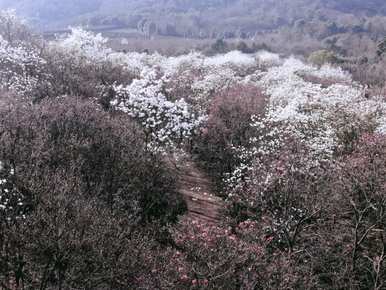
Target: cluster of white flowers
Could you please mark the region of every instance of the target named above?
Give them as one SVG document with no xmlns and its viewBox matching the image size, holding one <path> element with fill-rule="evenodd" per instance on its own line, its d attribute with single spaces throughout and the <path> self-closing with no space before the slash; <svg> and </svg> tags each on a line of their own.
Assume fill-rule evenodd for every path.
<svg viewBox="0 0 386 290">
<path fill-rule="evenodd" d="M 71 28 L 71 32 L 70 34 L 51 42 L 51 47 L 62 50 L 74 56 L 79 58 L 80 60 L 93 63 L 97 63 L 107 61 L 109 57 L 113 52 L 107 45 L 108 39 L 103 37 L 101 34 L 94 34 L 85 30 L 81 28 L 77 27 L 78 28 Z"/>
<path fill-rule="evenodd" d="M 27 47 L 25 44 L 21 43 L 11 45 L 10 43 L 0 36 L 0 89 L 10 90 L 21 95 L 25 95 L 33 91 L 36 87 L 45 62 L 40 56 L 38 51 L 31 47 Z"/>
<path fill-rule="evenodd" d="M 266 51 L 260 51 L 256 54 L 256 58 L 260 67 L 269 67 L 276 66 L 280 65 L 282 61 L 279 55 L 277 54 Z"/>
<path fill-rule="evenodd" d="M 114 65 L 118 67 L 121 67 L 129 71 L 135 75 L 139 76 L 144 68 L 145 67 L 151 65 L 146 65 L 147 54 L 134 52 L 130 53 L 130 55 L 119 52 L 114 52 L 108 56 L 110 62 Z"/>
<path fill-rule="evenodd" d="M 151 139 L 161 143 L 171 144 L 177 139 L 189 137 L 194 130 L 203 123 L 206 117 L 202 112 L 206 110 L 212 96 L 216 93 L 238 83 L 243 83 L 248 70 L 256 71 L 259 64 L 259 56 L 244 54 L 238 51 L 233 51 L 224 55 L 208 57 L 200 53 L 195 52 L 175 57 L 168 57 L 157 54 L 138 53 L 134 52 L 126 53 L 111 53 L 108 58 L 113 64 L 120 65 L 139 77 L 128 86 L 118 85 L 114 87 L 118 97 L 111 103 L 117 108 L 128 113 L 133 117 L 139 120 L 151 135 Z M 182 91 L 186 92 L 184 96 L 190 98 L 188 103 L 178 94 Z M 268 55 L 273 58 L 273 54 Z"/>
<path fill-rule="evenodd" d="M 269 98 L 269 103 L 265 116 L 260 119 L 251 120 L 251 126 L 256 129 L 256 138 L 252 138 L 248 148 L 236 148 L 235 153 L 243 157 L 241 163 L 226 180 L 231 189 L 239 188 L 241 181 L 246 179 L 251 169 L 259 167 L 259 159 L 268 156 L 274 157 L 285 145 L 288 138 L 294 139 L 305 147 L 302 168 L 297 169 L 306 171 L 316 167 L 321 163 L 332 159 L 337 149 L 342 145 L 339 139 L 339 133 L 343 128 L 342 123 L 352 122 L 348 126 L 359 128 L 364 127 L 371 123 L 377 133 L 385 132 L 386 126 L 386 102 L 378 97 L 366 97 L 364 88 L 357 83 L 353 82 L 351 76 L 339 68 L 328 66 L 317 68 L 292 57 L 286 60 L 282 64 L 270 67 L 266 72 L 254 72 L 254 77 L 248 76 L 246 80 L 262 87 Z M 309 81 L 303 77 L 304 75 L 313 76 L 322 79 L 335 80 L 327 86 Z M 265 183 L 273 178 L 265 167 L 263 170 L 266 174 Z M 341 119 L 345 116 L 354 116 L 349 119 Z M 271 166 L 277 166 L 274 162 Z"/>
<path fill-rule="evenodd" d="M 121 67 L 139 78 L 147 72 L 152 70 L 158 71 L 163 75 L 174 82 L 179 84 L 189 91 L 189 97 L 196 98 L 198 102 L 207 102 L 214 93 L 236 83 L 243 83 L 247 77 L 253 73 L 260 73 L 259 67 L 264 66 L 264 69 L 271 66 L 278 65 L 281 61 L 278 55 L 263 51 L 253 54 L 244 54 L 238 51 L 232 51 L 225 54 L 212 56 L 208 57 L 201 53 L 193 52 L 180 56 L 170 57 L 164 56 L 157 53 L 150 54 L 146 53 L 130 52 L 126 53 L 113 51 L 107 47 L 107 40 L 100 35 L 85 31 L 80 28 L 73 28 L 70 34 L 63 38 L 58 39 L 51 44 L 52 47 L 61 49 L 68 53 L 79 57 L 80 61 L 86 61 L 90 63 L 108 62 L 115 66 Z M 169 93 L 174 94 L 173 90 Z"/>
<path fill-rule="evenodd" d="M 223 70 L 216 72 L 208 73 L 204 75 L 202 79 L 197 79 L 191 86 L 194 95 L 202 99 L 206 99 L 210 98 L 213 93 L 227 88 L 241 80 L 235 73 L 232 69 L 228 68 L 224 68 Z"/>
<path fill-rule="evenodd" d="M 24 196 L 15 188 L 14 184 L 10 181 L 14 176 L 14 172 L 11 168 L 10 170 L 5 168 L 4 164 L 0 161 L 0 218 L 3 218 L 8 221 L 15 219 L 25 219 L 25 209 Z"/>
<path fill-rule="evenodd" d="M 148 143 L 153 150 L 158 150 L 162 147 L 172 147 L 177 143 L 189 138 L 205 119 L 205 116 L 198 116 L 192 112 L 189 105 L 182 99 L 172 101 L 167 99 L 163 92 L 164 80 L 158 77 L 157 72 L 152 71 L 144 71 L 141 78 L 133 81 L 130 85 L 124 87 L 120 85 L 115 87 L 115 91 L 118 96 L 110 103 L 117 109 L 126 113 L 133 118 L 139 121 L 145 129 Z"/>
<path fill-rule="evenodd" d="M 352 81 L 350 76 L 341 70 L 327 67 L 323 67 L 319 70 L 298 60 L 292 58 L 284 62 L 282 66 L 271 68 L 262 78 L 258 84 L 263 87 L 270 98 L 270 105 L 267 113 L 266 120 L 273 122 L 285 122 L 288 124 L 290 133 L 298 136 L 300 140 L 306 140 L 310 148 L 314 147 L 316 151 L 330 155 L 336 141 L 334 136 L 336 135 L 334 131 L 340 129 L 335 127 L 336 118 L 343 112 L 347 112 L 356 116 L 364 121 L 372 118 L 379 127 L 384 127 L 383 121 L 386 111 L 385 103 L 374 98 L 370 99 L 365 97 L 364 88 Z M 342 80 L 348 83 L 339 83 L 333 84 L 327 87 L 306 81 L 299 76 L 299 73 L 305 73 L 317 75 L 324 78 L 330 78 Z M 309 129 L 305 130 L 306 123 Z"/>
<path fill-rule="evenodd" d="M 213 56 L 209 57 L 197 52 L 192 52 L 184 55 L 167 57 L 156 53 L 152 54 L 131 52 L 125 54 L 121 53 L 116 53 L 112 54 L 112 58 L 118 59 L 127 65 L 129 70 L 133 66 L 135 69 L 147 67 L 157 67 L 167 75 L 172 75 L 182 70 L 190 69 L 195 70 L 199 69 L 204 70 L 210 70 L 212 73 L 214 69 L 221 69 L 225 67 L 233 67 L 234 69 L 249 68 L 258 66 L 259 60 L 258 54 L 244 54 L 238 51 L 232 51 L 226 54 Z"/>
<path fill-rule="evenodd" d="M 310 76 L 313 76 L 322 79 L 332 79 L 336 81 L 337 82 L 342 82 L 351 83 L 352 81 L 352 76 L 341 68 L 339 67 L 335 67 L 329 64 L 324 64 L 320 69 L 315 68 L 311 69 L 313 68 L 309 66 L 307 72 Z"/>
<path fill-rule="evenodd" d="M 193 75 L 189 80 L 189 86 L 191 91 L 191 95 L 201 99 L 210 97 L 213 92 L 223 89 L 232 84 L 243 82 L 245 77 L 249 75 L 251 70 L 255 72 L 261 64 L 269 65 L 273 65 L 277 63 L 279 56 L 266 52 L 261 52 L 254 54 L 244 54 L 238 51 L 232 51 L 226 54 L 208 57 L 201 53 L 195 52 L 175 57 L 169 57 L 163 56 L 157 53 L 151 54 L 133 52 L 125 53 L 113 53 L 108 56 L 109 60 L 114 64 L 122 66 L 135 75 L 140 75 L 143 70 L 148 71 L 149 69 L 158 70 L 164 75 L 186 85 L 186 75 Z"/>
<path fill-rule="evenodd" d="M 245 54 L 239 51 L 232 51 L 225 54 L 218 55 L 211 57 L 206 58 L 204 64 L 205 66 L 216 67 L 226 66 L 229 65 L 233 65 L 238 67 L 243 66 L 252 67 L 256 65 L 256 59 L 254 55 L 250 54 Z"/>
</svg>

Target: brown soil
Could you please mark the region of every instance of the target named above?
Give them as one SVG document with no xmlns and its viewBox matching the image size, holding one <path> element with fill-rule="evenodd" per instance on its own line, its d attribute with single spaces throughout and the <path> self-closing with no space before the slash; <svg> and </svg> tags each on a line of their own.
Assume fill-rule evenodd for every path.
<svg viewBox="0 0 386 290">
<path fill-rule="evenodd" d="M 178 178 L 178 190 L 183 196 L 187 204 L 188 209 L 187 218 L 191 218 L 191 219 L 214 224 L 218 223 L 221 219 L 221 211 L 224 207 L 224 201 L 213 192 L 213 184 L 209 177 L 201 171 L 192 160 L 184 160 L 179 164 L 178 164 L 176 169 Z"/>
</svg>

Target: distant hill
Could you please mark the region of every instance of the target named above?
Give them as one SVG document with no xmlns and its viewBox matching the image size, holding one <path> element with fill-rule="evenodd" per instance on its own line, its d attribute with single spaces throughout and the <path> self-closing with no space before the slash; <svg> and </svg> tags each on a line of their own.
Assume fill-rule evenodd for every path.
<svg viewBox="0 0 386 290">
<path fill-rule="evenodd" d="M 261 39 L 274 45 L 279 41 L 294 42 L 302 43 L 301 47 L 310 46 L 314 47 L 320 45 L 345 54 L 348 50 L 357 49 L 363 53 L 371 48 L 366 47 L 369 43 L 373 51 L 375 44 L 386 36 L 386 0 L 227 0 L 68 0 L 64 1 L 54 0 L 0 0 L 0 8 L 14 8 L 22 15 L 28 18 L 33 25 L 42 30 L 56 30 L 79 24 L 91 27 L 109 27 L 114 26 L 135 29 L 147 34 L 197 38 L 224 38 Z"/>
<path fill-rule="evenodd" d="M 326 21 L 337 21 L 340 26 L 345 18 L 358 17 L 355 22 L 360 22 L 367 18 L 386 15 L 386 1 L 382 0 L 253 0 L 68 0 L 64 1 L 58 0 L 0 0 L 0 8 L 14 8 L 22 15 L 31 19 L 36 25 L 46 28 L 63 26 L 75 23 L 82 23 L 96 24 L 112 22 L 124 22 L 133 26 L 138 24 L 138 22 L 150 19 L 162 26 L 169 24 L 169 30 L 178 30 L 178 26 L 189 27 L 192 34 L 197 33 L 201 28 L 201 33 L 208 33 L 209 26 L 221 31 L 221 27 L 231 30 L 253 31 L 257 29 L 273 29 L 281 26 L 292 25 L 298 20 L 305 19 L 322 19 Z"/>
</svg>

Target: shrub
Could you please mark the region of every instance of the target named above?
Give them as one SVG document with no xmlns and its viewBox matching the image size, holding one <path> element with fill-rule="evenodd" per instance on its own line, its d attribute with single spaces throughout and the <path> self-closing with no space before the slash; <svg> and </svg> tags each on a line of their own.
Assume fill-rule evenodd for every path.
<svg viewBox="0 0 386 290">
<path fill-rule="evenodd" d="M 160 289 L 168 289 L 168 281 L 180 285 L 176 276 L 178 264 L 176 251 L 169 247 L 161 245 L 156 239 L 160 232 L 156 227 L 135 228 L 130 220 L 119 214 L 112 213 L 109 208 L 95 198 L 85 198 L 79 194 L 57 191 L 40 197 L 44 200 L 38 204 L 25 220 L 20 220 L 6 226 L 0 222 L 0 287 L 7 289 L 137 289 L 150 289 L 156 286 Z"/>
<path fill-rule="evenodd" d="M 168 249 L 160 234 L 163 225 L 176 220 L 178 214 L 182 214 L 186 206 L 174 188 L 174 179 L 160 157 L 147 151 L 141 130 L 126 117 L 119 115 L 110 115 L 91 102 L 68 97 L 31 105 L 14 98 L 1 97 L 0 130 L 0 288 L 51 289 L 55 286 L 59 289 L 109 289 L 148 288 L 155 285 L 165 288 L 166 280 L 172 277 L 173 266 L 165 264 L 165 260 L 172 264 L 173 250 Z M 160 275 L 151 271 L 157 267 L 161 268 Z"/>
<path fill-rule="evenodd" d="M 44 51 L 44 58 L 46 62 L 44 69 L 46 76 L 46 80 L 40 83 L 39 94 L 38 100 L 45 98 L 54 98 L 58 96 L 66 95 L 79 96 L 84 98 L 95 99 L 107 108 L 109 108 L 109 104 L 112 97 L 108 90 L 113 84 L 118 83 L 126 84 L 131 82 L 133 75 L 120 66 L 115 65 L 107 59 L 93 62 L 86 58 L 75 55 L 71 52 L 59 47 L 54 46 Z"/>
<path fill-rule="evenodd" d="M 261 271 L 261 263 L 264 252 L 264 243 L 260 243 L 259 236 L 250 241 L 241 239 L 243 233 L 246 233 L 245 229 L 239 229 L 241 233 L 232 232 L 226 228 L 218 226 L 204 224 L 197 221 L 184 221 L 180 229 L 175 235 L 176 242 L 181 248 L 187 264 L 189 272 L 186 274 L 182 273 L 182 279 L 188 280 L 191 287 L 190 289 L 241 289 L 239 288 L 253 289 L 252 285 L 256 285 Z"/>
<path fill-rule="evenodd" d="M 1 137 L 0 160 L 14 171 L 17 182 L 31 193 L 38 202 L 41 194 L 62 189 L 67 192 L 76 192 L 85 197 L 97 197 L 108 205 L 111 209 L 122 210 L 134 219 L 147 220 L 162 218 L 173 220 L 180 211 L 181 201 L 175 192 L 173 179 L 160 157 L 147 151 L 140 129 L 126 118 L 121 116 L 111 116 L 92 103 L 80 101 L 74 98 L 63 99 L 30 106 L 22 103 L 10 102 L 2 108 L 0 123 Z"/>
<path fill-rule="evenodd" d="M 218 39 L 211 45 L 210 50 L 210 51 L 212 54 L 225 53 L 228 49 L 228 43 L 222 39 Z"/>
<path fill-rule="evenodd" d="M 4 38 L 8 42 L 12 44 L 24 42 L 36 41 L 36 35 L 33 35 L 30 29 L 26 24 L 24 20 L 19 18 L 18 17 L 13 10 L 0 10 L 0 36 Z"/>
<path fill-rule="evenodd" d="M 385 163 L 386 141 L 384 136 L 380 135 L 364 134 L 361 138 L 351 154 L 341 160 L 334 173 L 332 203 L 331 213 L 337 216 L 336 222 L 339 230 L 340 236 L 344 237 L 345 247 L 343 254 L 346 258 L 345 262 L 353 283 L 361 288 L 381 289 L 385 286 L 386 264 L 385 248 L 386 208 L 386 199 L 385 184 L 386 168 Z M 332 234 L 329 239 L 335 239 Z"/>
<path fill-rule="evenodd" d="M 253 115 L 258 115 L 264 111 L 265 107 L 266 99 L 258 87 L 243 85 L 238 85 L 222 91 L 215 96 L 209 111 L 209 115 L 207 123 L 200 134 L 195 141 L 195 152 L 203 162 L 209 173 L 215 177 L 220 182 L 226 173 L 230 173 L 239 162 L 238 156 L 236 156 L 234 148 L 240 146 L 248 146 L 249 140 L 253 135 L 250 125 L 251 121 Z"/>
<path fill-rule="evenodd" d="M 273 259 L 264 260 L 265 266 L 270 272 L 266 273 L 267 283 L 277 283 L 274 273 L 282 276 L 281 282 L 274 289 L 300 288 L 331 289 L 351 288 L 356 289 L 382 289 L 386 273 L 384 244 L 385 238 L 384 229 L 386 225 L 385 162 L 384 158 L 386 145 L 384 136 L 365 134 L 352 144 L 352 148 L 329 163 L 322 163 L 314 168 L 307 168 L 303 159 L 307 154 L 299 143 L 286 143 L 276 156 L 263 158 L 253 164 L 245 181 L 238 193 L 232 195 L 229 200 L 230 208 L 234 218 L 234 224 L 254 223 L 270 241 L 266 251 Z"/>
<path fill-rule="evenodd" d="M 254 160 L 247 171 L 247 175 L 229 195 L 229 214 L 239 222 L 250 219 L 259 221 L 261 226 L 265 229 L 265 233 L 270 236 L 275 247 L 283 251 L 293 252 L 303 229 L 317 218 L 321 209 L 317 192 L 326 186 L 328 164 L 321 163 L 313 167 L 309 167 L 309 161 L 306 157 L 309 149 L 296 139 L 288 138 L 275 154 L 263 154 Z"/>
<path fill-rule="evenodd" d="M 315 65 L 321 66 L 325 64 L 333 64 L 337 62 L 337 57 L 332 52 L 325 50 L 320 50 L 316 51 L 311 54 L 310 55 L 308 59 L 309 62 Z"/>
</svg>

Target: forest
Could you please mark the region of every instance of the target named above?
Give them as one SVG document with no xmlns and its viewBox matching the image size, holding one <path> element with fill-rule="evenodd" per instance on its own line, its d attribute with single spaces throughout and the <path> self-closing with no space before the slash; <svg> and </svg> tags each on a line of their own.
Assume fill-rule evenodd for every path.
<svg viewBox="0 0 386 290">
<path fill-rule="evenodd" d="M 267 46 L 276 53 L 304 55 L 319 49 L 325 49 L 352 59 L 363 57 L 373 57 L 368 51 L 373 51 L 377 44 L 383 40 L 386 34 L 386 3 L 382 0 L 369 0 L 365 1 L 349 0 L 215 0 L 208 1 L 188 0 L 183 1 L 171 0 L 116 0 L 112 1 L 100 0 L 65 1 L 29 0 L 0 0 L 0 9 L 14 9 L 27 20 L 30 26 L 51 36 L 66 29 L 70 26 L 82 26 L 96 31 L 110 32 L 108 36 L 114 39 L 124 39 L 124 43 L 132 43 L 132 39 L 141 40 L 145 43 L 136 46 L 118 47 L 122 49 L 147 49 L 151 46 L 155 46 L 155 50 L 164 50 L 165 44 L 176 38 L 180 40 L 174 45 L 185 49 L 171 49 L 173 54 L 187 53 L 192 48 L 191 44 L 187 45 L 186 39 L 199 41 L 194 47 L 200 49 L 208 44 L 207 40 L 225 39 L 234 40 L 243 40 L 249 43 L 255 43 L 260 47 Z M 149 45 L 146 40 L 156 38 L 156 43 Z M 166 39 L 161 45 L 157 42 L 161 37 Z"/>
<path fill-rule="evenodd" d="M 386 33 L 373 26 L 365 31 L 355 31 L 357 20 L 363 25 L 377 19 L 384 26 L 382 1 L 315 1 L 307 7 L 304 0 L 291 1 L 311 10 L 314 5 L 337 21 L 334 29 L 343 29 L 342 15 L 353 15 L 339 35 L 351 35 L 372 43 L 360 50 L 357 45 L 346 51 L 324 47 L 322 36 L 315 38 L 318 45 L 300 51 L 283 53 L 269 43 L 262 44 L 240 37 L 237 42 L 216 35 L 208 47 L 177 54 L 114 49 L 106 36 L 77 26 L 53 39 L 47 39 L 13 10 L 0 10 L 0 290 L 185 289 L 338 289 L 386 289 L 386 76 L 385 71 Z M 145 14 L 147 5 L 160 12 L 157 7 L 162 4 L 173 13 L 201 13 L 211 27 L 210 6 L 217 11 L 213 16 L 221 28 L 233 17 L 221 17 L 222 13 L 234 13 L 236 20 L 249 22 L 237 16 L 250 7 L 286 9 L 288 1 L 251 0 L 205 1 L 149 1 L 114 2 Z M 266 28 L 285 29 L 290 36 L 294 26 L 301 30 L 300 37 L 319 26 L 283 18 Z M 107 11 L 107 2 L 100 0 L 91 12 L 89 4 L 69 12 L 76 16 Z M 74 2 L 36 1 L 34 9 L 41 5 L 48 9 L 65 6 L 78 7 Z M 32 13 L 30 1 L 14 2 Z M 320 23 L 330 22 L 320 13 Z M 267 9 L 266 18 L 274 19 Z M 266 21 L 255 16 L 252 21 Z"/>
</svg>

